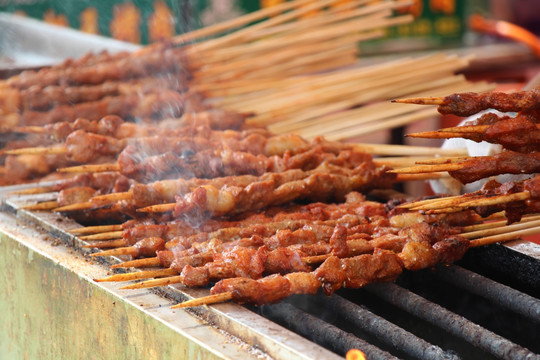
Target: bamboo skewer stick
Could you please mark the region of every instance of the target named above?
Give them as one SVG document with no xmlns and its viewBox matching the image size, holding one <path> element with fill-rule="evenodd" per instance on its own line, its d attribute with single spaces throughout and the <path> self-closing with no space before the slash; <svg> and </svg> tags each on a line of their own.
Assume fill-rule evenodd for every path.
<svg viewBox="0 0 540 360">
<path fill-rule="evenodd" d="M 419 111 L 390 119 L 385 121 L 379 122 L 364 126 L 347 129 L 343 129 L 339 131 L 328 133 L 326 137 L 330 140 L 338 140 L 344 138 L 364 135 L 378 131 L 389 129 L 417 122 L 424 119 L 430 118 L 437 115 L 437 114 L 430 109 L 426 109 L 429 111 Z M 311 136 L 305 136 L 309 138 Z"/>
<path fill-rule="evenodd" d="M 305 81 L 292 84 L 286 89 L 282 89 L 278 92 L 274 93 L 269 97 L 264 97 L 251 102 L 252 107 L 256 107 L 261 102 L 267 102 L 272 99 L 277 99 L 294 95 L 298 95 L 298 91 L 305 90 L 306 88 L 313 89 L 319 88 L 324 90 L 333 84 L 342 84 L 345 82 L 354 83 L 358 86 L 360 80 L 366 81 L 370 78 L 372 82 L 376 82 L 393 77 L 396 69 L 401 73 L 404 67 L 409 66 L 411 71 L 424 66 L 433 66 L 445 62 L 454 62 L 458 60 L 452 57 L 446 58 L 443 54 L 414 59 L 403 59 L 380 64 L 346 70 L 335 73 L 324 74 L 305 79 Z"/>
<path fill-rule="evenodd" d="M 18 126 L 13 128 L 13 132 L 23 133 L 27 133 L 44 134 L 47 132 L 46 128 L 42 126 Z"/>
<path fill-rule="evenodd" d="M 210 36 L 236 28 L 247 25 L 251 23 L 295 8 L 304 4 L 308 4 L 312 0 L 296 0 L 279 4 L 269 7 L 261 9 L 233 19 L 213 25 L 204 27 L 200 29 L 194 30 L 184 34 L 176 36 L 172 39 L 174 43 L 180 44 L 198 39 L 204 37 Z"/>
<path fill-rule="evenodd" d="M 449 164 L 422 165 L 392 170 L 390 172 L 394 173 L 403 174 L 408 174 L 425 173 L 445 171 L 454 171 L 463 169 L 465 166 L 461 163 L 451 163 Z"/>
<path fill-rule="evenodd" d="M 108 248 L 115 248 L 122 247 L 127 245 L 126 241 L 124 239 L 120 238 L 121 239 L 114 239 L 96 242 L 81 246 L 84 248 L 95 248 L 99 249 Z"/>
<path fill-rule="evenodd" d="M 20 208 L 23 210 L 32 211 L 44 211 L 51 210 L 59 206 L 57 201 L 46 201 L 48 202 L 43 202 L 31 205 L 27 205 Z"/>
<path fill-rule="evenodd" d="M 433 210 L 443 210 L 448 207 L 457 208 L 461 208 L 485 206 L 495 205 L 509 202 L 526 200 L 530 198 L 530 193 L 526 191 L 512 194 L 506 194 L 486 197 L 485 195 L 469 196 L 460 196 L 442 199 L 440 201 L 432 202 L 422 205 L 411 207 L 408 209 L 417 211 L 422 210 L 422 211 Z"/>
<path fill-rule="evenodd" d="M 97 226 L 93 226 L 85 227 L 69 230 L 67 231 L 70 233 L 76 235 L 80 235 L 93 234 L 106 232 L 117 231 L 121 231 L 122 229 L 122 225 L 101 225 Z"/>
<path fill-rule="evenodd" d="M 137 212 L 148 213 L 161 213 L 166 212 L 173 211 L 176 205 L 176 203 L 169 203 L 165 204 L 161 204 L 149 206 L 142 208 L 137 209 Z"/>
<path fill-rule="evenodd" d="M 94 279 L 94 281 L 99 282 L 120 282 L 134 280 L 153 278 L 175 275 L 179 273 L 176 270 L 168 268 L 167 269 L 163 269 L 147 271 L 140 271 L 129 273 L 121 274 L 117 274 L 104 278 L 98 279 Z"/>
<path fill-rule="evenodd" d="M 325 11 L 324 16 L 312 16 L 292 22 L 259 31 L 253 31 L 244 38 L 246 42 L 251 41 L 255 47 L 262 45 L 260 41 L 256 40 L 278 37 L 281 41 L 280 35 L 287 34 L 305 34 L 312 29 L 321 29 L 328 28 L 329 25 L 350 20 L 354 18 L 358 21 L 362 21 L 369 15 L 375 13 L 379 13 L 384 10 L 391 10 L 402 6 L 403 3 L 391 2 L 385 2 L 357 8 L 361 4 L 353 1 L 346 4 L 342 4 L 339 6 L 333 6 Z M 225 61 L 232 56 L 241 56 L 245 57 L 245 53 L 251 53 L 255 49 L 249 48 L 249 52 L 242 47 L 238 49 L 230 46 L 225 49 L 215 51 L 212 60 Z M 281 46 L 281 42 L 277 42 L 277 46 Z M 220 55 L 215 59 L 216 52 Z"/>
<path fill-rule="evenodd" d="M 516 223 L 510 225 L 502 226 L 496 226 L 492 228 L 479 230 L 465 233 L 461 234 L 463 236 L 468 239 L 471 239 L 479 237 L 484 237 L 506 233 L 529 228 L 536 227 L 536 228 L 540 226 L 540 220 L 531 220 L 533 221 L 528 221 Z"/>
<path fill-rule="evenodd" d="M 458 137 L 459 138 L 463 137 L 463 133 L 459 132 L 442 132 L 437 130 L 435 131 L 430 131 L 418 133 L 410 133 L 406 135 L 407 137 L 416 138 L 437 139 L 445 139 L 454 138 Z"/>
<path fill-rule="evenodd" d="M 165 286 L 173 284 L 176 284 L 181 282 L 181 277 L 179 276 L 172 276 L 160 279 L 149 280 L 142 282 L 137 283 L 124 286 L 119 289 L 138 289 L 156 287 L 161 286 Z"/>
<path fill-rule="evenodd" d="M 476 199 L 472 199 L 468 201 L 462 202 L 456 206 L 463 207 L 468 207 L 487 206 L 494 205 L 516 201 L 521 201 L 529 199 L 532 195 L 527 191 L 517 193 L 495 196 Z"/>
<path fill-rule="evenodd" d="M 373 155 L 388 156 L 398 155 L 411 156 L 432 156 L 439 155 L 456 156 L 467 155 L 467 149 L 463 148 L 449 149 L 444 149 L 436 147 L 411 146 L 405 145 L 379 144 L 358 143 L 352 144 L 357 151 L 362 151 Z"/>
<path fill-rule="evenodd" d="M 298 91 L 297 86 L 274 95 L 273 99 L 268 97 L 261 99 L 255 104 L 249 106 L 245 105 L 237 105 L 239 110 L 246 111 L 253 111 L 259 107 L 259 111 L 264 113 L 266 117 L 270 117 L 272 109 L 278 109 L 282 111 L 288 107 L 294 106 L 296 108 L 301 105 L 318 104 L 322 98 L 338 98 L 344 94 L 357 94 L 363 88 L 372 90 L 372 87 L 395 86 L 397 79 L 413 79 L 422 76 L 432 75 L 438 71 L 445 72 L 454 71 L 465 66 L 467 61 L 463 59 L 449 59 L 443 62 L 435 58 L 422 61 L 418 60 L 417 67 L 421 64 L 427 65 L 431 62 L 438 61 L 440 64 L 432 64 L 431 67 L 425 68 L 408 69 L 405 74 L 402 69 L 397 69 L 398 75 L 396 71 L 384 74 L 384 76 L 377 78 L 373 78 L 373 82 L 362 82 L 360 86 L 355 80 L 358 77 L 365 78 L 365 70 L 361 71 L 346 71 L 338 77 L 334 78 L 330 78 L 331 82 L 320 82 L 309 86 L 311 97 L 306 97 L 304 93 Z M 260 116 L 249 119 L 250 122 L 264 124 Z M 343 75 L 349 74 L 351 75 L 356 72 L 360 73 L 356 77 L 350 76 L 345 79 Z M 431 111 L 436 111 L 436 109 L 428 109 Z"/>
<path fill-rule="evenodd" d="M 448 173 L 438 172 L 433 172 L 435 173 L 415 174 L 397 174 L 397 176 L 395 180 L 397 182 L 418 181 L 434 180 L 449 177 Z"/>
<path fill-rule="evenodd" d="M 233 292 L 224 292 L 222 293 L 216 294 L 190 300 L 177 304 L 170 308 L 173 309 L 195 307 L 204 305 L 208 305 L 225 302 L 229 301 L 233 299 Z"/>
<path fill-rule="evenodd" d="M 427 105 L 440 105 L 444 103 L 444 97 L 420 97 L 416 98 L 400 99 L 396 99 L 390 100 L 394 103 L 414 104 Z"/>
<path fill-rule="evenodd" d="M 117 192 L 119 193 L 114 193 L 102 195 L 94 197 L 91 199 L 91 203 L 96 205 L 100 204 L 104 204 L 113 203 L 119 201 L 130 200 L 133 198 L 132 193 L 128 192 Z"/>
<path fill-rule="evenodd" d="M 38 147 L 22 148 L 10 150 L 6 150 L 2 151 L 2 154 L 9 155 L 59 155 L 68 154 L 68 148 L 61 146 L 52 146 L 48 147 Z"/>
<path fill-rule="evenodd" d="M 89 241 L 104 240 L 108 240 L 117 239 L 123 236 L 123 231 L 119 230 L 121 231 L 116 231 L 104 232 L 96 234 L 81 236 L 80 237 L 81 240 Z"/>
<path fill-rule="evenodd" d="M 67 212 L 85 210 L 94 208 L 98 208 L 94 206 L 92 202 L 85 202 L 83 203 L 78 203 L 67 205 L 60 207 L 57 206 L 56 208 L 52 209 L 55 212 Z"/>
<path fill-rule="evenodd" d="M 311 129 L 327 130 L 326 126 L 338 126 L 338 129 L 349 126 L 356 126 L 359 124 L 386 118 L 393 116 L 411 112 L 411 107 L 405 105 L 399 106 L 386 103 L 377 103 L 368 105 L 354 109 L 351 108 L 364 101 L 365 96 L 363 93 L 361 96 L 348 98 L 342 101 L 338 101 L 322 106 L 315 107 L 312 110 L 308 109 L 302 113 L 296 115 L 289 120 L 280 121 L 276 124 L 270 125 L 269 129 L 274 132 L 279 133 L 301 131 L 307 127 Z M 466 86 L 467 82 L 463 76 L 448 75 L 430 83 L 423 82 L 412 86 L 410 84 L 406 88 L 412 91 L 443 91 L 444 87 L 450 85 L 459 85 L 461 89 Z"/>
<path fill-rule="evenodd" d="M 152 257 L 154 258 L 148 258 L 138 259 L 112 265 L 110 269 L 123 268 L 128 268 L 132 267 L 136 268 L 147 267 L 151 267 L 160 266 L 160 262 L 158 258 L 156 257 Z"/>
<path fill-rule="evenodd" d="M 324 132 L 325 136 L 330 140 L 341 140 L 357 136 L 361 136 L 380 130 L 388 129 L 392 127 L 405 125 L 413 121 L 411 120 L 408 121 L 406 117 L 403 117 L 403 120 L 395 120 L 394 118 L 390 118 L 380 121 L 382 124 L 375 123 L 375 126 L 369 125 L 360 127 L 354 125 L 354 121 L 360 117 L 352 116 L 349 117 L 345 116 L 343 120 L 334 122 L 339 129 L 334 131 Z M 296 133 L 309 139 L 310 138 L 318 135 L 316 131 L 312 130 L 308 124 Z M 438 116 L 435 111 L 426 114 L 425 118 L 428 118 L 432 116 Z M 489 87 L 483 84 L 484 90 Z M 320 121 L 323 121 L 321 117 Z M 344 124 L 340 126 L 339 124 Z"/>
<path fill-rule="evenodd" d="M 435 158 L 424 160 L 421 159 L 416 162 L 416 164 L 421 165 L 431 165 L 440 164 L 453 163 L 457 163 L 469 160 L 476 158 L 471 156 L 467 156 L 465 157 L 447 157 Z"/>
<path fill-rule="evenodd" d="M 38 187 L 21 190 L 12 192 L 8 195 L 33 195 L 47 193 L 55 191 L 53 187 L 45 186 L 47 187 Z"/>
<path fill-rule="evenodd" d="M 376 166 L 383 166 L 383 165 L 394 168 L 405 167 L 413 166 L 414 165 L 421 161 L 428 159 L 427 157 L 401 156 L 403 157 L 397 156 L 399 157 L 386 157 L 376 158 L 372 160 Z"/>
<path fill-rule="evenodd" d="M 444 128 L 437 130 L 441 132 L 462 133 L 484 133 L 489 127 L 489 125 L 477 125 L 473 126 L 460 126 L 445 128 Z M 539 127 L 540 123 L 536 126 Z"/>
<path fill-rule="evenodd" d="M 463 226 L 463 231 L 466 232 L 472 232 L 480 230 L 485 229 L 496 227 L 502 227 L 507 225 L 507 220 L 505 219 L 503 220 L 490 222 L 472 225 L 464 227 Z M 522 217 L 520 223 L 537 220 L 540 220 L 540 215 L 527 215 Z"/>
<path fill-rule="evenodd" d="M 507 233 L 489 236 L 482 238 L 471 240 L 471 244 L 470 247 L 477 247 L 496 243 L 501 242 L 516 240 L 524 236 L 534 235 L 540 233 L 540 227 L 535 227 L 531 228 L 518 230 Z"/>
<path fill-rule="evenodd" d="M 244 37 L 249 36 L 250 33 L 273 26 L 278 25 L 297 18 L 310 12 L 321 9 L 335 2 L 337 0 L 325 0 L 314 3 L 310 3 L 298 8 L 295 7 L 289 8 L 291 11 L 281 14 L 260 22 L 256 24 L 224 36 L 201 43 L 193 47 L 194 53 L 204 51 L 206 51 L 224 46 L 230 46 L 231 43 L 242 41 Z"/>
<path fill-rule="evenodd" d="M 444 201 L 448 201 L 461 198 L 461 195 L 455 195 L 457 196 L 453 196 L 441 198 L 436 198 L 426 199 L 409 203 L 400 204 L 398 207 L 400 208 L 409 209 L 415 209 L 420 208 L 425 205 L 439 202 Z"/>
</svg>

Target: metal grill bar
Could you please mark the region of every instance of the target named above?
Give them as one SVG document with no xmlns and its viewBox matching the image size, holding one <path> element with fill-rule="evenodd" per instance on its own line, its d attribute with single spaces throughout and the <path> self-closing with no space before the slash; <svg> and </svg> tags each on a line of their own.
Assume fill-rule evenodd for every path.
<svg viewBox="0 0 540 360">
<path fill-rule="evenodd" d="M 419 359 L 431 359 L 435 360 L 446 359 L 459 359 L 457 355 L 446 352 L 439 347 L 428 342 L 420 338 L 383 318 L 374 314 L 363 306 L 355 304 L 337 295 L 330 297 L 321 298 L 320 302 L 323 308 L 328 309 L 340 316 L 352 322 L 360 329 L 373 335 L 378 339 L 388 345 L 403 352 L 411 357 Z"/>
<path fill-rule="evenodd" d="M 464 340 L 501 359 L 540 359 L 539 356 L 520 346 L 468 320 L 463 317 L 453 313 L 438 305 L 429 301 L 422 297 L 395 284 L 389 283 L 373 284 L 365 288 L 367 291 L 403 310 L 420 318 L 450 333 L 455 336 Z"/>
<path fill-rule="evenodd" d="M 437 269 L 439 270 L 434 274 L 445 281 L 472 293 L 485 298 L 518 314 L 520 314 L 536 322 L 540 322 L 540 300 L 519 291 L 461 267 L 453 265 L 449 267 Z"/>
<path fill-rule="evenodd" d="M 300 310 L 290 304 L 283 303 L 262 307 L 263 315 L 282 324 L 293 331 L 323 346 L 343 355 L 350 349 L 360 349 L 371 360 L 397 360 L 398 358 L 359 338 L 352 334 L 347 332 L 316 317 Z"/>
</svg>

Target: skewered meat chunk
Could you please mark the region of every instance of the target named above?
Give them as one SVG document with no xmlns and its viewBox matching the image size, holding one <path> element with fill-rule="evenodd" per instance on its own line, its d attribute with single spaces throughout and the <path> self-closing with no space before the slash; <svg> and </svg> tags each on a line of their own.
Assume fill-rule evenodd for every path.
<svg viewBox="0 0 540 360">
<path fill-rule="evenodd" d="M 511 93 L 507 93 L 495 92 L 479 94 L 475 93 L 459 93 L 448 96 L 444 98 L 438 109 L 441 114 L 452 114 L 460 116 L 468 116 L 473 115 L 483 110 L 491 108 L 504 112 L 522 111 L 536 109 L 540 103 L 540 92 L 536 89 L 525 91 L 519 91 Z"/>
<path fill-rule="evenodd" d="M 525 154 L 509 151 L 505 151 L 495 155 L 487 157 L 478 157 L 462 162 L 463 168 L 458 170 L 449 171 L 450 175 L 464 184 L 469 183 L 492 176 L 502 174 L 518 174 L 535 173 L 540 171 L 540 153 L 536 152 Z"/>
<path fill-rule="evenodd" d="M 76 186 L 78 187 L 73 187 L 66 189 L 60 191 L 58 195 L 57 201 L 60 206 L 72 204 L 82 202 L 88 201 L 91 197 L 95 196 L 96 192 L 97 192 L 94 188 L 81 186 Z"/>
<path fill-rule="evenodd" d="M 53 190 L 59 191 L 65 189 L 77 186 L 83 186 L 90 187 L 103 193 L 120 192 L 127 191 L 130 187 L 130 180 L 121 174 L 113 172 L 104 172 L 102 173 L 88 173 L 80 174 L 68 179 L 66 179 L 53 185 Z"/>
<path fill-rule="evenodd" d="M 179 91 L 185 90 L 186 79 L 185 78 L 185 73 L 171 74 L 161 77 L 148 77 L 127 81 L 109 81 L 95 85 L 83 86 L 64 86 L 54 85 L 43 88 L 40 86 L 33 86 L 22 91 L 20 95 L 22 99 L 20 109 L 21 113 L 27 110 L 45 111 L 55 106 L 97 101 L 105 97 L 132 94 L 145 94 L 162 90 L 167 89 Z"/>
<path fill-rule="evenodd" d="M 296 200 L 309 198 L 313 201 L 318 201 L 334 199 L 343 199 L 346 194 L 352 191 L 365 191 L 374 187 L 383 187 L 387 185 L 392 177 L 382 169 L 377 169 L 365 163 L 354 169 L 350 169 L 334 167 L 324 164 L 302 178 L 282 184 L 277 184 L 272 181 L 264 181 L 251 184 L 243 188 L 239 187 L 226 187 L 219 189 L 212 186 L 202 186 L 181 198 L 179 196 L 174 212 L 174 216 L 210 213 L 214 216 L 218 216 L 226 214 L 233 214 L 282 204 Z M 329 169 L 326 173 L 320 172 L 325 166 Z"/>
<path fill-rule="evenodd" d="M 8 79 L 7 82 L 9 86 L 20 89 L 27 88 L 34 85 L 44 87 L 52 85 L 67 85 L 98 84 L 113 80 L 120 80 L 159 74 L 163 72 L 178 72 L 183 70 L 184 54 L 184 49 L 180 48 L 173 48 L 166 46 L 163 46 L 155 51 L 140 53 L 136 56 L 122 57 L 117 58 L 113 56 L 110 61 L 102 62 L 97 62 L 91 66 L 75 67 L 62 67 L 47 69 L 43 71 L 22 73 L 18 76 Z"/>
<path fill-rule="evenodd" d="M 445 263 L 449 260 L 454 261 L 463 255 L 469 244 L 468 240 L 458 237 L 449 239 L 436 242 L 432 251 L 416 251 L 412 250 L 399 254 L 386 250 L 376 249 L 373 254 L 367 254 L 341 259 L 336 256 L 331 256 L 313 272 L 302 272 L 290 273 L 286 275 L 274 274 L 258 280 L 250 279 L 241 277 L 221 280 L 214 285 L 211 290 L 211 294 L 229 293 L 234 301 L 241 304 L 246 303 L 259 305 L 281 301 L 285 298 L 294 294 L 315 294 L 321 286 L 326 294 L 330 295 L 341 287 L 358 288 L 374 282 L 392 281 L 403 272 L 403 260 L 407 260 L 408 268 L 418 269 L 414 260 L 418 259 L 420 266 L 431 266 L 437 263 Z"/>
<path fill-rule="evenodd" d="M 144 95 L 134 94 L 122 95 L 105 98 L 91 102 L 80 103 L 72 105 L 59 105 L 46 112 L 40 112 L 31 110 L 23 112 L 20 116 L 19 125 L 44 125 L 58 122 L 69 121 L 73 121 L 80 117 L 92 120 L 98 120 L 108 115 L 116 115 L 126 119 L 161 119 L 180 116 L 185 111 L 200 110 L 202 105 L 190 102 L 191 99 L 177 92 L 168 90 L 158 93 L 153 93 Z"/>
</svg>

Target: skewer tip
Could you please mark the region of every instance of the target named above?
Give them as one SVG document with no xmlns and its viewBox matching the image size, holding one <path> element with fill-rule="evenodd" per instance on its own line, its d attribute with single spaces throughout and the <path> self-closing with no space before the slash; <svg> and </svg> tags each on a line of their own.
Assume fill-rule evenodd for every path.
<svg viewBox="0 0 540 360">
<path fill-rule="evenodd" d="M 430 105 L 439 105 L 443 104 L 445 98 L 441 97 L 419 97 L 418 98 L 414 98 L 392 99 L 391 102 L 394 103 L 402 103 L 411 104 Z"/>
<path fill-rule="evenodd" d="M 209 305 L 229 301 L 233 299 L 233 292 L 226 292 L 207 296 L 186 301 L 178 304 L 171 307 L 172 309 L 195 307 L 205 305 Z"/>
</svg>

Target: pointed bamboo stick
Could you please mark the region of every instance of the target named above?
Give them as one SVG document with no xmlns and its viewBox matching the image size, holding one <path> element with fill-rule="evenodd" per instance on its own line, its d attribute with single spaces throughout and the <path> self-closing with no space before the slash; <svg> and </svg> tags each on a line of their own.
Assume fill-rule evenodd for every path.
<svg viewBox="0 0 540 360">
<path fill-rule="evenodd" d="M 502 220 L 486 222 L 479 224 L 472 225 L 464 227 L 461 229 L 465 232 L 472 232 L 485 229 L 503 226 L 507 226 L 507 219 L 503 219 L 505 220 Z M 540 215 L 527 215 L 522 217 L 520 223 L 532 221 L 536 220 L 540 220 Z"/>
<path fill-rule="evenodd" d="M 94 281 L 99 282 L 119 282 L 135 280 L 153 278 L 175 275 L 179 273 L 176 270 L 169 268 L 165 269 L 146 271 L 139 271 L 128 273 L 121 274 L 117 274 L 107 277 L 99 279 L 94 279 Z"/>
<path fill-rule="evenodd" d="M 414 166 L 400 169 L 390 170 L 389 172 L 401 174 L 408 174 L 425 173 L 447 171 L 454 171 L 463 169 L 466 166 L 462 163 L 452 163 L 450 164 L 446 164 L 424 165 Z"/>
<path fill-rule="evenodd" d="M 511 232 L 518 230 L 526 229 L 534 227 L 540 227 L 540 220 L 535 220 L 531 221 L 528 221 L 516 223 L 509 225 L 496 227 L 488 229 L 485 229 L 464 233 L 460 235 L 468 239 L 472 239 L 481 237 L 485 237 L 495 235 Z"/>
<path fill-rule="evenodd" d="M 476 125 L 474 126 L 458 126 L 454 127 L 444 128 L 437 130 L 440 132 L 463 133 L 473 133 L 477 134 L 480 133 L 484 133 L 489 127 L 489 125 Z"/>
<path fill-rule="evenodd" d="M 106 241 L 102 241 L 91 243 L 87 245 L 81 246 L 84 248 L 96 248 L 100 249 L 107 248 L 113 248 L 120 247 L 128 245 L 127 242 L 123 239 L 112 239 L 114 240 Z"/>
<path fill-rule="evenodd" d="M 444 212 L 445 208 L 450 207 L 463 209 L 469 207 L 487 206 L 494 205 L 516 201 L 522 201 L 530 198 L 530 192 L 523 192 L 511 194 L 505 194 L 493 196 L 480 195 L 470 196 L 465 195 L 461 196 L 441 199 L 441 201 L 428 203 L 423 205 L 410 208 L 410 210 L 416 210 L 414 211 L 439 210 Z"/>
<path fill-rule="evenodd" d="M 437 164 L 456 163 L 466 161 L 477 157 L 467 156 L 465 157 L 444 157 L 429 159 L 416 161 L 416 164 L 421 165 L 433 165 Z"/>
<path fill-rule="evenodd" d="M 70 230 L 67 231 L 70 233 L 76 235 L 81 235 L 92 234 L 101 233 L 105 232 L 118 231 L 122 230 L 122 225 L 120 224 L 117 224 L 113 225 L 107 225 L 91 226 L 78 228 Z"/>
<path fill-rule="evenodd" d="M 468 201 L 476 197 L 473 196 L 465 196 L 461 195 L 459 196 L 454 196 L 437 199 L 439 201 L 433 201 L 411 207 L 409 207 L 409 210 L 414 211 L 421 211 L 436 210 L 453 207 L 457 207 L 461 202 Z"/>
<path fill-rule="evenodd" d="M 512 194 L 507 194 L 482 198 L 474 199 L 460 203 L 456 206 L 463 207 L 470 207 L 487 206 L 494 205 L 516 201 L 521 201 L 529 199 L 531 196 L 528 191 L 521 192 Z"/>
<path fill-rule="evenodd" d="M 110 269 L 123 268 L 127 268 L 134 267 L 132 268 L 151 267 L 160 266 L 161 264 L 158 257 L 155 257 L 151 258 L 146 258 L 133 260 L 120 263 L 112 265 Z"/>
<path fill-rule="evenodd" d="M 386 157 L 374 158 L 373 161 L 376 166 L 383 166 L 383 165 L 394 168 L 407 167 L 414 166 L 412 165 L 418 164 L 419 161 L 425 161 L 429 160 L 425 157 L 403 156 L 397 156 L 395 157 Z"/>
<path fill-rule="evenodd" d="M 418 98 L 398 99 L 394 99 L 390 101 L 393 103 L 402 103 L 410 104 L 431 105 L 440 105 L 444 103 L 444 97 L 416 97 Z"/>
<path fill-rule="evenodd" d="M 414 208 L 428 204 L 438 202 L 442 200 L 447 200 L 459 198 L 462 196 L 460 195 L 456 195 L 458 196 L 444 197 L 442 198 L 440 197 L 428 199 L 407 203 L 404 203 L 397 206 L 400 208 L 409 209 Z"/>
<path fill-rule="evenodd" d="M 398 182 L 415 181 L 419 181 L 434 180 L 449 177 L 448 173 L 434 172 L 435 173 L 431 173 L 409 174 L 397 174 L 395 181 Z"/>
<path fill-rule="evenodd" d="M 83 203 L 77 203 L 63 206 L 54 208 L 53 211 L 58 212 L 68 212 L 86 210 L 94 208 L 99 208 L 96 206 L 91 202 L 85 202 Z"/>
<path fill-rule="evenodd" d="M 195 307 L 205 305 L 209 305 L 229 301 L 233 299 L 233 292 L 224 292 L 218 294 L 212 295 L 190 300 L 180 303 L 171 307 L 171 309 L 184 308 Z"/>
<path fill-rule="evenodd" d="M 99 256 L 103 257 L 108 256 L 112 256 L 129 255 L 133 256 L 137 254 L 137 250 L 132 246 L 128 246 L 130 247 L 121 247 L 112 249 L 90 254 L 90 256 L 94 257 Z"/>
<path fill-rule="evenodd" d="M 169 203 L 165 204 L 162 204 L 154 205 L 142 208 L 136 210 L 137 212 L 154 213 L 161 213 L 166 212 L 173 211 L 176 205 L 176 203 Z"/>
<path fill-rule="evenodd" d="M 415 133 L 410 133 L 406 134 L 407 137 L 416 138 L 442 139 L 455 138 L 459 138 L 463 137 L 463 133 L 459 132 L 444 132 L 437 130 L 435 131 L 431 131 Z"/>
<path fill-rule="evenodd" d="M 47 132 L 46 128 L 41 126 L 17 126 L 13 128 L 14 133 L 15 132 L 22 133 L 27 133 L 44 134 Z"/>
<path fill-rule="evenodd" d="M 48 202 L 43 202 L 31 205 L 27 205 L 20 208 L 23 210 L 32 211 L 43 211 L 52 210 L 58 207 L 58 202 L 56 201 L 46 201 Z"/>
<path fill-rule="evenodd" d="M 125 286 L 120 288 L 121 289 L 138 289 L 156 287 L 160 286 L 164 286 L 172 284 L 176 284 L 181 282 L 181 277 L 179 276 L 171 276 L 165 278 L 159 279 L 149 280 Z"/>
<path fill-rule="evenodd" d="M 208 26 L 176 36 L 172 39 L 174 43 L 181 44 L 205 37 L 214 35 L 243 26 L 262 19 L 273 16 L 311 2 L 313 0 L 296 0 L 294 1 L 285 2 L 270 7 L 264 8 L 230 20 L 218 23 L 214 25 Z"/>
<path fill-rule="evenodd" d="M 486 237 L 473 240 L 470 241 L 470 247 L 475 247 L 487 245 L 496 243 L 501 242 L 516 240 L 524 236 L 534 235 L 540 233 L 540 226 L 538 227 L 530 228 L 497 235 L 494 235 Z"/>
<path fill-rule="evenodd" d="M 430 156 L 440 155 L 455 156 L 469 155 L 466 148 L 450 149 L 444 149 L 437 147 L 429 147 L 417 146 L 401 145 L 379 144 L 355 143 L 357 144 L 353 144 L 356 150 L 361 151 L 375 155 L 388 156 L 397 155 L 419 156 L 423 155 Z"/>
<path fill-rule="evenodd" d="M 97 196 L 93 197 L 91 200 L 92 203 L 97 204 L 102 204 L 109 203 L 126 200 L 129 200 L 133 198 L 132 193 L 128 192 L 117 192 L 119 193 L 114 193 Z"/>
<path fill-rule="evenodd" d="M 68 154 L 68 149 L 65 147 L 54 146 L 50 147 L 36 147 L 22 148 L 2 151 L 2 154 L 9 155 L 55 155 Z"/>
<path fill-rule="evenodd" d="M 123 235 L 123 231 L 119 230 L 120 231 L 114 231 L 95 234 L 82 236 L 79 238 L 82 240 L 88 241 L 103 240 L 107 240 L 121 238 Z"/>
<path fill-rule="evenodd" d="M 53 187 L 49 186 L 46 186 L 42 187 L 37 187 L 16 191 L 9 193 L 9 195 L 33 195 L 54 192 L 55 190 Z"/>
</svg>

